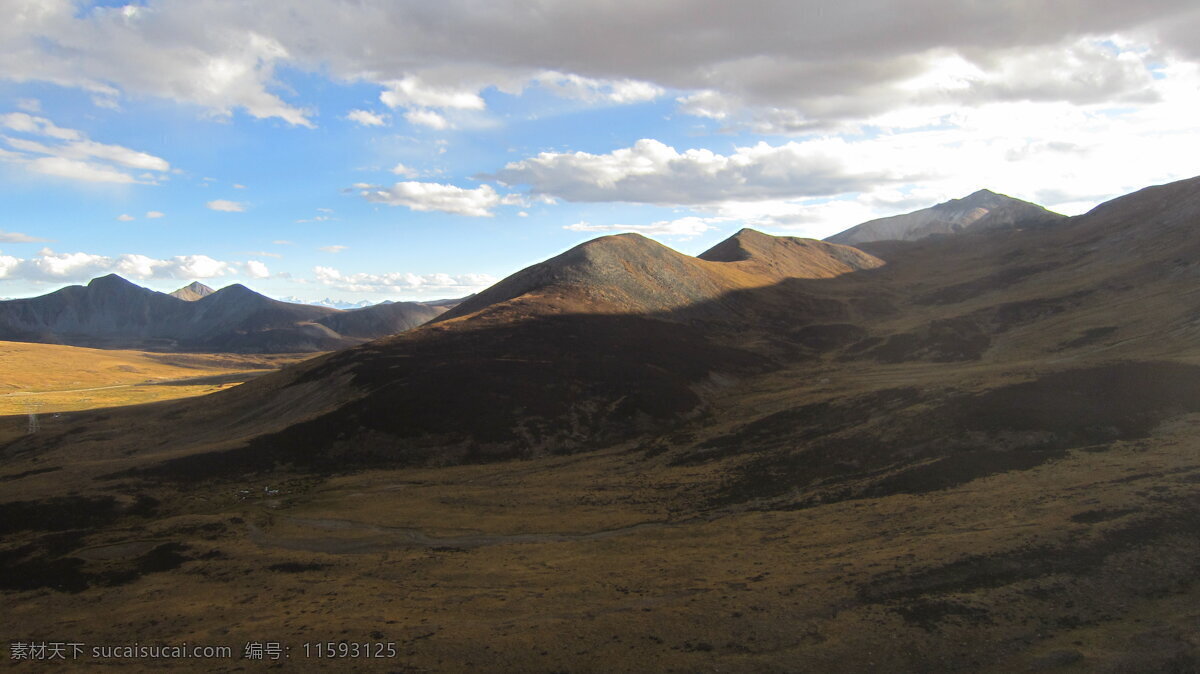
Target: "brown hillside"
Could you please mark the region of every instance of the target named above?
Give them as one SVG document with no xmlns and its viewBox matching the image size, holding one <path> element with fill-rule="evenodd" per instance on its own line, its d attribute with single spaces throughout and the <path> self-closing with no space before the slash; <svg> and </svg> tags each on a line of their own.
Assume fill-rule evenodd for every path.
<svg viewBox="0 0 1200 674">
<path fill-rule="evenodd" d="M 535 313 L 573 313 L 636 314 L 659 313 L 714 302 L 732 290 L 765 286 L 785 278 L 826 278 L 881 265 L 883 261 L 849 247 L 810 240 L 772 236 L 746 229 L 698 257 L 686 256 L 641 235 L 632 233 L 602 237 L 585 243 L 547 261 L 528 267 L 461 303 L 437 320 L 444 321 L 480 312 L 498 313 L 505 319 Z"/>
</svg>

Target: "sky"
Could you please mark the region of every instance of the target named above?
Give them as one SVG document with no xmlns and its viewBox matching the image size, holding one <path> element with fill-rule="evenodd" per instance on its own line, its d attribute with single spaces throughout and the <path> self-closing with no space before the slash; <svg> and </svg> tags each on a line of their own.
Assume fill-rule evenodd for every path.
<svg viewBox="0 0 1200 674">
<path fill-rule="evenodd" d="M 1200 6 L 1192 0 L 995 0 L 717 1 L 707 0 L 354 0 L 147 0 L 142 1 L 4 0 L 5 20 L 0 26 L 0 297 L 31 297 L 111 272 L 163 292 L 197 280 L 217 288 L 239 282 L 272 297 L 349 302 L 460 297 L 595 236 L 635 231 L 695 255 L 746 226 L 774 234 L 822 238 L 869 219 L 906 212 L 987 188 L 1073 215 L 1135 189 L 1200 174 Z"/>
</svg>

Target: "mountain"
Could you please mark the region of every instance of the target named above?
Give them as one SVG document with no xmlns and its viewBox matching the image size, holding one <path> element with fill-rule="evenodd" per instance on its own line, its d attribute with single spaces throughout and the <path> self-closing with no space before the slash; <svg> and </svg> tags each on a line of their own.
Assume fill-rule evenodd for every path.
<svg viewBox="0 0 1200 674">
<path fill-rule="evenodd" d="M 168 294 L 172 296 L 187 301 L 194 301 L 211 294 L 215 292 L 212 288 L 199 282 L 193 282 Z"/>
<path fill-rule="evenodd" d="M 0 302 L 0 339 L 108 348 L 135 348 L 153 350 L 270 353 L 325 351 L 343 348 L 408 329 L 437 315 L 443 309 L 412 303 L 380 305 L 349 311 L 272 300 L 237 283 L 214 292 L 197 282 L 171 294 L 150 291 L 113 274 L 92 280 L 87 286 L 70 286 L 40 297 Z"/>
<path fill-rule="evenodd" d="M 540 313 L 647 314 L 674 310 L 716 301 L 735 289 L 765 286 L 785 278 L 826 278 L 883 264 L 877 258 L 846 246 L 789 237 L 775 237 L 745 229 L 698 257 L 687 256 L 637 233 L 607 236 L 588 241 L 553 258 L 520 271 L 456 305 L 437 320 L 441 322 L 485 311 L 509 317 Z"/>
<path fill-rule="evenodd" d="M 385 302 L 344 311 L 321 318 L 317 322 L 346 337 L 368 339 L 394 334 L 414 328 L 435 318 L 446 311 L 445 307 L 415 302 Z"/>
<path fill-rule="evenodd" d="M 909 213 L 868 221 L 827 238 L 828 242 L 851 245 L 883 240 L 915 240 L 937 234 L 949 234 L 965 231 L 982 231 L 1006 227 L 1042 225 L 1058 221 L 1065 217 L 1034 204 L 984 189 L 960 199 L 955 199 Z"/>
</svg>

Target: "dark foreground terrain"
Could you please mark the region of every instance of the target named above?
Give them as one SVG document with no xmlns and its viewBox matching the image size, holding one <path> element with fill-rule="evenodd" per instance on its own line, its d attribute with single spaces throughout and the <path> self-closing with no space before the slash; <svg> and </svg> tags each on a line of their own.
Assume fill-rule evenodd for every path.
<svg viewBox="0 0 1200 674">
<path fill-rule="evenodd" d="M 264 665 L 239 659 L 247 641 L 289 644 L 291 669 L 347 668 L 347 659 L 305 658 L 305 642 L 395 642 L 396 657 L 353 661 L 359 669 L 383 671 L 930 671 L 1195 672 L 1200 667 L 1200 243 L 1200 179 L 1138 192 L 1059 223 L 864 246 L 870 256 L 746 232 L 696 260 L 631 236 L 601 239 L 507 280 L 444 319 L 400 336 L 319 358 L 203 399 L 83 413 L 27 436 L 23 417 L 0 424 L 0 578 L 5 639 L 109 644 L 228 644 L 236 657 L 214 663 L 138 661 L 132 667 L 251 671 Z"/>
</svg>

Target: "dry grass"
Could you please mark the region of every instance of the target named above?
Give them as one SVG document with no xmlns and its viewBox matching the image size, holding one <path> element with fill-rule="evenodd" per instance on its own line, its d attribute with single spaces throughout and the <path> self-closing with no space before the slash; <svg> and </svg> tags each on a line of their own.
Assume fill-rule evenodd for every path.
<svg viewBox="0 0 1200 674">
<path fill-rule="evenodd" d="M 125 350 L 104 350 L 70 346 L 0 341 L 0 416 L 26 413 L 33 408 L 44 414 L 138 404 L 203 395 L 240 383 L 287 364 L 305 359 L 313 355 L 167 354 Z"/>
</svg>

